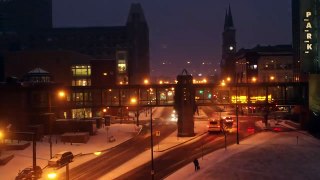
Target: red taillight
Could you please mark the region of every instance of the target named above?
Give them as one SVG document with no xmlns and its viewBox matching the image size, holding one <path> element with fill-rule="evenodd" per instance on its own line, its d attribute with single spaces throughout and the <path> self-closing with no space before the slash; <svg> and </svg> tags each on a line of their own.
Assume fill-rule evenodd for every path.
<svg viewBox="0 0 320 180">
<path fill-rule="evenodd" d="M 247 128 L 247 132 L 250 133 L 254 133 L 255 131 L 255 129 L 253 128 Z"/>
<path fill-rule="evenodd" d="M 277 127 L 276 127 L 272 130 L 277 131 L 281 131 L 281 128 Z"/>
</svg>

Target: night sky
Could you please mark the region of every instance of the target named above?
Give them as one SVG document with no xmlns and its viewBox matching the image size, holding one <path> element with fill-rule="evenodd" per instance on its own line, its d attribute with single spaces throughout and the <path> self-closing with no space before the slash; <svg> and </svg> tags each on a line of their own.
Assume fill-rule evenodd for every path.
<svg viewBox="0 0 320 180">
<path fill-rule="evenodd" d="M 148 22 L 150 34 L 150 54 L 152 75 L 166 75 L 175 76 L 180 73 L 184 67 L 192 74 L 208 74 L 209 68 L 212 74 L 214 68 L 219 68 L 219 64 L 221 57 L 222 35 L 224 21 L 225 11 L 230 3 L 237 36 L 237 49 L 244 48 L 254 48 L 257 44 L 264 45 L 291 44 L 291 0 L 201 0 L 96 0 L 53 0 L 53 21 L 55 27 L 74 27 L 97 26 L 121 26 L 125 24 L 131 2 L 140 2 L 144 10 L 145 15 Z M 185 63 L 188 61 L 192 62 L 189 64 Z"/>
</svg>

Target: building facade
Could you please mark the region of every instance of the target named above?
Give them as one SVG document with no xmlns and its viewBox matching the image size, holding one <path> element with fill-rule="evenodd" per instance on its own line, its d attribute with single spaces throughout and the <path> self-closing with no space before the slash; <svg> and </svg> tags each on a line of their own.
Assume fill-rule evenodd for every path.
<svg viewBox="0 0 320 180">
<path fill-rule="evenodd" d="M 104 27 L 64 28 L 52 28 L 52 4 L 51 0 L 0 0 L 0 81 L 9 83 L 10 78 L 18 82 L 13 88 L 21 89 L 18 93 L 24 94 L 20 101 L 16 101 L 16 103 L 23 103 L 25 113 L 24 120 L 25 124 L 32 123 L 28 113 L 38 113 L 49 112 L 50 106 L 49 99 L 56 96 L 56 89 L 60 88 L 67 87 L 67 96 L 62 104 L 58 99 L 55 107 L 51 107 L 57 111 L 55 112 L 58 118 L 81 118 L 94 117 L 102 114 L 102 109 L 95 107 L 95 101 L 102 97 L 98 97 L 91 91 L 85 89 L 89 86 L 100 87 L 117 85 L 136 84 L 142 84 L 144 79 L 149 79 L 149 32 L 147 23 L 141 5 L 135 2 L 131 5 L 127 21 L 124 26 Z M 31 77 L 29 73 L 36 69 L 41 69 L 41 71 L 49 73 L 48 77 Z M 3 119 L 11 119 L 11 122 L 21 121 L 18 117 L 12 118 L 4 112 L 0 116 Z M 8 84 L 2 84 L 3 96 L 5 95 Z M 7 99 L 0 104 L 3 106 L 11 100 Z M 30 24 L 23 24 L 28 18 L 30 18 Z M 46 79 L 46 82 L 34 81 L 37 79 Z M 33 102 L 33 105 L 28 107 L 24 105 Z M 14 102 L 10 102 L 10 107 L 14 107 Z M 32 10 L 28 9 L 30 8 L 35 12 L 25 13 Z M 38 96 L 39 98 L 31 99 Z"/>
<path fill-rule="evenodd" d="M 269 82 L 294 82 L 294 69 L 293 60 L 292 45 L 278 45 L 276 46 L 258 46 L 254 48 L 250 49 L 241 49 L 235 57 L 236 63 L 235 62 L 236 70 L 236 82 L 241 83 Z"/>
<path fill-rule="evenodd" d="M 127 21 L 124 26 L 106 27 L 63 28 L 52 28 L 52 4 L 51 0 L 35 0 L 40 3 L 31 7 L 30 8 L 39 14 L 31 13 L 23 14 L 24 11 L 31 11 L 28 6 L 22 6 L 31 0 L 13 0 L 9 1 L 0 1 L 0 7 L 4 9 L 7 8 L 11 10 L 2 12 L 3 17 L 8 16 L 7 20 L 2 20 L 0 32 L 0 52 L 28 50 L 59 51 L 72 51 L 90 56 L 94 59 L 107 60 L 113 60 L 117 62 L 119 67 L 123 67 L 124 70 L 119 73 L 117 84 L 143 84 L 142 79 L 150 79 L 149 48 L 149 32 L 147 23 L 141 5 L 137 3 L 131 5 Z M 30 24 L 25 25 L 20 23 L 20 19 Z M 37 22 L 38 26 L 31 24 L 33 20 Z M 8 18 L 15 15 L 18 18 Z M 32 20 L 24 20 L 29 17 Z M 19 19 L 21 13 L 23 18 Z M 15 27 L 10 25 L 15 23 Z M 25 29 L 19 27 L 21 26 L 25 27 Z"/>
<path fill-rule="evenodd" d="M 320 32 L 320 0 L 307 0 L 309 1 L 301 0 L 292 0 L 292 32 L 293 40 L 294 58 L 295 70 L 296 68 L 295 79 L 297 81 L 307 81 L 309 74 L 320 74 L 320 65 L 319 60 L 320 50 L 319 46 Z"/>
</svg>

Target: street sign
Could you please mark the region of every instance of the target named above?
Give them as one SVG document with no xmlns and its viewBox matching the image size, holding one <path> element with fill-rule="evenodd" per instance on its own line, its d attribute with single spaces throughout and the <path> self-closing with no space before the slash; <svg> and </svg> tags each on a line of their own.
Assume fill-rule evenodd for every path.
<svg viewBox="0 0 320 180">
<path fill-rule="evenodd" d="M 156 136 L 160 136 L 160 131 L 156 131 Z"/>
</svg>

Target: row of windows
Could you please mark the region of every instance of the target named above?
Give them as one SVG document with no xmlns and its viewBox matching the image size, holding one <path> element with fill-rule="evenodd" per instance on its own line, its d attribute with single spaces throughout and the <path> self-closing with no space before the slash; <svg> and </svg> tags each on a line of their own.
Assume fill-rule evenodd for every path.
<svg viewBox="0 0 320 180">
<path fill-rule="evenodd" d="M 280 70 L 288 70 L 292 69 L 292 64 L 283 64 L 277 63 L 279 64 L 265 64 L 263 67 L 264 70 L 275 70 L 273 69 Z"/>
<path fill-rule="evenodd" d="M 91 86 L 91 79 L 75 79 L 77 80 L 72 80 L 72 86 Z"/>
<path fill-rule="evenodd" d="M 71 71 L 72 69 L 72 75 L 75 76 L 83 76 L 90 77 L 91 75 L 91 66 L 84 65 L 82 66 L 72 66 Z"/>
</svg>

